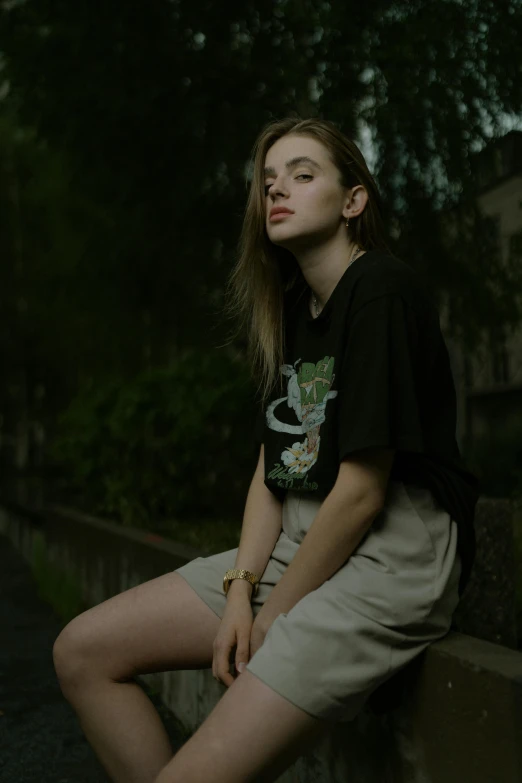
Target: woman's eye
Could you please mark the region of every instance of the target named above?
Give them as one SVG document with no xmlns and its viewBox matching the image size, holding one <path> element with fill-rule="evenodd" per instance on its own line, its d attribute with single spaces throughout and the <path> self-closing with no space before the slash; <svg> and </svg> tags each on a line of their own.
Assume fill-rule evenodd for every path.
<svg viewBox="0 0 522 783">
<path fill-rule="evenodd" d="M 312 175 L 304 174 L 299 174 L 301 175 L 297 175 L 296 179 L 298 179 L 300 177 L 305 177 L 309 179 L 312 179 L 313 177 Z M 268 191 L 271 186 L 271 184 L 269 185 L 265 185 L 264 191 L 266 196 L 268 193 Z"/>
</svg>

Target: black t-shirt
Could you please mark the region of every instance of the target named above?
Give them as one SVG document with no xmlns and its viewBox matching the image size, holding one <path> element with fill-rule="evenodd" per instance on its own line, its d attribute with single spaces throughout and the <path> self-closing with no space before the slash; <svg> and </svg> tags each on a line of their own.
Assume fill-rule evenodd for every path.
<svg viewBox="0 0 522 783">
<path fill-rule="evenodd" d="M 299 297 L 294 289 L 285 295 L 285 362 L 280 368 L 283 386 L 275 385 L 267 405 L 259 411 L 255 429 L 256 444 L 264 443 L 265 484 L 282 502 L 288 489 L 324 498 L 334 486 L 342 458 L 367 447 L 389 447 L 397 450 L 390 478 L 430 488 L 437 502 L 458 524 L 458 549 L 462 562 L 459 595 L 466 587 L 475 555 L 474 512 L 480 492 L 479 480 L 464 466 L 456 439 L 456 394 L 446 345 L 442 334 L 436 304 L 419 274 L 404 262 L 381 250 L 371 250 L 359 257 L 346 269 L 317 318 L 309 310 L 309 289 L 301 288 Z"/>
</svg>

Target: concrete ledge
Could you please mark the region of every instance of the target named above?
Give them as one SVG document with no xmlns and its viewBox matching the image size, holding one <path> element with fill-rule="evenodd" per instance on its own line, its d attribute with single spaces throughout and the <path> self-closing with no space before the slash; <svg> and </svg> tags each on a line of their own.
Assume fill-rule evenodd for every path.
<svg viewBox="0 0 522 783">
<path fill-rule="evenodd" d="M 433 644 L 409 666 L 402 704 L 392 711 L 376 717 L 367 707 L 353 722 L 336 725 L 320 744 L 313 748 L 279 779 L 281 783 L 346 783 L 463 783 L 515 783 L 522 780 L 522 655 L 519 651 L 452 630 L 445 638 Z M 0 533 L 6 535 L 32 566 L 33 573 L 49 601 L 60 609 L 65 585 L 75 585 L 78 598 L 76 607 L 71 606 L 64 624 L 76 613 L 101 602 L 122 591 L 174 569 L 202 553 L 197 550 L 142 531 L 127 528 L 59 506 L 46 506 L 30 510 L 19 504 L 0 503 Z M 145 676 L 141 679 L 159 690 L 163 701 L 190 732 L 197 729 L 224 693 L 224 687 L 214 681 L 210 669 L 165 672 Z"/>
</svg>

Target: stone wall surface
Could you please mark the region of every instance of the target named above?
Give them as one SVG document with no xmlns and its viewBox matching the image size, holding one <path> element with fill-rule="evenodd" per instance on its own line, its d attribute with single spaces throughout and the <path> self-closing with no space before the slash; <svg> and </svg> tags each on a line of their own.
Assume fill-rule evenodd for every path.
<svg viewBox="0 0 522 783">
<path fill-rule="evenodd" d="M 522 780 L 522 654 L 516 647 L 513 588 L 509 578 L 514 566 L 509 535 L 509 505 L 505 501 L 480 501 L 477 516 L 479 552 L 477 558 L 478 568 L 455 616 L 457 629 L 433 644 L 408 667 L 399 706 L 379 716 L 366 707 L 353 722 L 336 724 L 320 744 L 316 745 L 279 779 L 280 783 L 345 783 L 461 783 L 466 779 L 478 783 L 516 783 Z M 63 607 L 64 595 L 77 597 L 66 609 L 70 616 L 129 588 L 167 572 L 200 555 L 199 551 L 147 532 L 127 528 L 59 506 L 46 506 L 36 509 L 3 500 L 0 504 L 0 530 L 26 559 L 49 602 Z M 143 676 L 144 685 L 158 689 L 162 701 L 190 734 L 198 728 L 223 694 L 225 688 L 214 680 L 210 669 L 165 672 Z"/>
</svg>

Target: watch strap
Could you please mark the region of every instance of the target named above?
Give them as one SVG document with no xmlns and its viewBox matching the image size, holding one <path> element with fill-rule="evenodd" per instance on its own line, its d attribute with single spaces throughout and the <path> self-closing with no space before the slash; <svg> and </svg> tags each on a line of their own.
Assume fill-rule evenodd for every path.
<svg viewBox="0 0 522 783">
<path fill-rule="evenodd" d="M 259 583 L 259 578 L 256 574 L 244 569 L 229 569 L 225 574 L 223 581 L 223 588 L 225 595 L 227 594 L 231 581 L 238 578 L 244 579 L 250 582 L 253 586 L 253 595 L 256 596 L 258 591 Z"/>
</svg>

